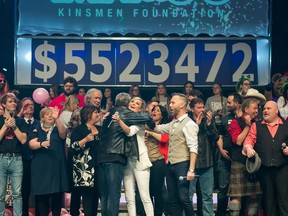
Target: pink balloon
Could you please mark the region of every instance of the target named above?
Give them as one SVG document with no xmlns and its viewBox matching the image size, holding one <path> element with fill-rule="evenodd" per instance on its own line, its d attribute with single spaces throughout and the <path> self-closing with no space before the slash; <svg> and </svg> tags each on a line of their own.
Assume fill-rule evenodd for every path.
<svg viewBox="0 0 288 216">
<path fill-rule="evenodd" d="M 49 94 L 47 90 L 43 88 L 39 88 L 35 89 L 32 96 L 34 101 L 39 104 L 44 104 L 42 103 L 46 102 L 49 97 Z"/>
<path fill-rule="evenodd" d="M 5 209 L 4 215 L 7 216 L 12 216 L 13 215 L 11 210 L 9 209 Z"/>
</svg>

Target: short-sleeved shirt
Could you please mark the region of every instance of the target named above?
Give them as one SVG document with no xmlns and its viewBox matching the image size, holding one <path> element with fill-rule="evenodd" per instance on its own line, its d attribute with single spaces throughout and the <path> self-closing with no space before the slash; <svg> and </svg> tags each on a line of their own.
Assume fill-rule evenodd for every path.
<svg viewBox="0 0 288 216">
<path fill-rule="evenodd" d="M 5 133 L 1 141 L 0 142 L 0 153 L 21 153 L 21 148 L 22 144 L 17 138 L 12 128 L 8 128 Z M 28 126 L 25 121 L 25 120 L 16 116 L 15 115 L 16 125 L 21 132 L 24 133 L 28 134 Z M 4 116 L 0 116 L 0 128 L 2 128 L 5 122 L 5 118 Z"/>
</svg>

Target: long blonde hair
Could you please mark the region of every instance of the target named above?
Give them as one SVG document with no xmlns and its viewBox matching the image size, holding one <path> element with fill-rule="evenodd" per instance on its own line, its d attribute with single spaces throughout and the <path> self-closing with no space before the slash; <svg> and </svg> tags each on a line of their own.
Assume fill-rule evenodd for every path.
<svg viewBox="0 0 288 216">
<path fill-rule="evenodd" d="M 79 99 L 74 95 L 69 95 L 65 103 L 64 104 L 64 110 L 71 111 L 71 112 L 75 110 L 72 110 L 72 106 L 77 104 L 79 103 Z"/>
</svg>

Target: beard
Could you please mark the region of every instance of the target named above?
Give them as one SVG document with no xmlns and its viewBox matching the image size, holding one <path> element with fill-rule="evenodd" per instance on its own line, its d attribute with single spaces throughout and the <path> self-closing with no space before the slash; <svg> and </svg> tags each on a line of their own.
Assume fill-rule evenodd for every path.
<svg viewBox="0 0 288 216">
<path fill-rule="evenodd" d="M 230 107 L 232 108 L 228 108 L 228 111 L 232 113 L 235 113 L 236 109 L 236 107 Z"/>
<path fill-rule="evenodd" d="M 63 93 L 66 94 L 64 95 L 68 97 L 69 96 L 73 94 L 74 92 L 73 91 L 69 92 L 68 92 L 64 90 Z"/>
<path fill-rule="evenodd" d="M 179 111 L 178 109 L 173 109 L 173 113 L 172 111 L 173 115 L 174 116 L 176 117 L 178 115 Z"/>
</svg>

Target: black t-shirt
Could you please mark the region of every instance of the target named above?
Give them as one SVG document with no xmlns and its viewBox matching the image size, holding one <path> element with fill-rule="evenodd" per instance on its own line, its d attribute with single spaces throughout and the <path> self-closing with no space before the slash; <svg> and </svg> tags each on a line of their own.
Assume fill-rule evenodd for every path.
<svg viewBox="0 0 288 216">
<path fill-rule="evenodd" d="M 21 153 L 21 148 L 22 144 L 21 143 L 17 138 L 12 128 L 8 128 L 5 133 L 1 141 L 0 142 L 0 153 Z M 28 126 L 25 121 L 25 120 L 16 116 L 15 115 L 16 124 L 20 131 L 24 133 L 28 134 Z M 2 116 L 0 116 L 0 128 L 2 128 L 4 124 L 5 118 Z"/>
<path fill-rule="evenodd" d="M 232 140 L 230 135 L 228 131 L 228 128 L 230 124 L 235 117 L 235 115 L 231 113 L 228 113 L 222 117 L 221 124 L 219 128 L 219 135 L 222 135 L 223 137 L 223 149 L 224 149 L 228 151 L 228 155 L 231 157 L 232 144 Z"/>
</svg>

